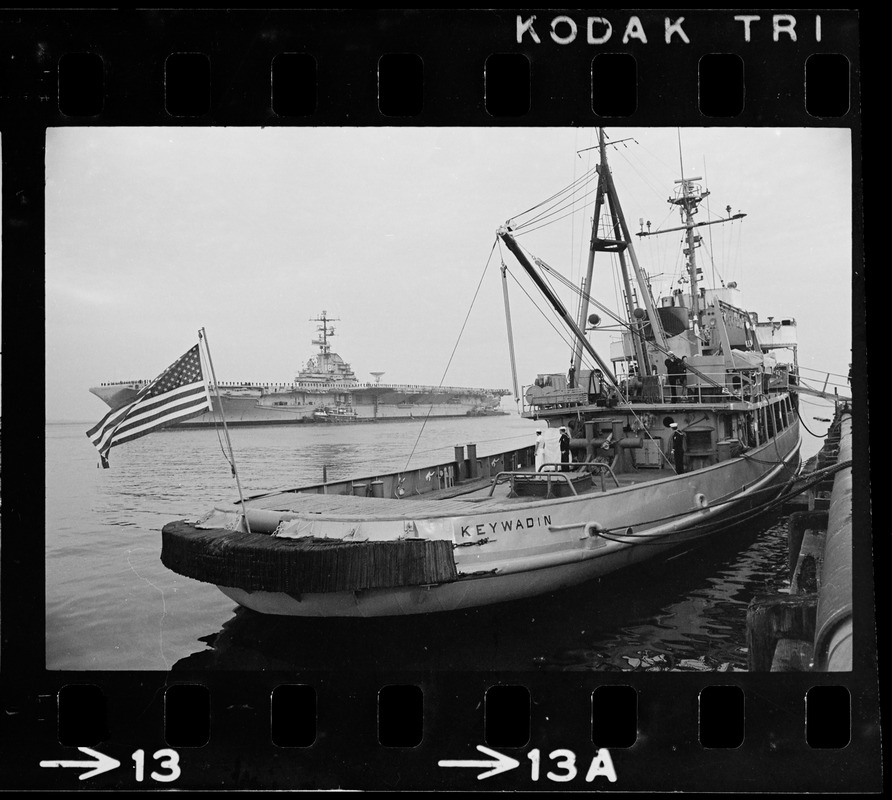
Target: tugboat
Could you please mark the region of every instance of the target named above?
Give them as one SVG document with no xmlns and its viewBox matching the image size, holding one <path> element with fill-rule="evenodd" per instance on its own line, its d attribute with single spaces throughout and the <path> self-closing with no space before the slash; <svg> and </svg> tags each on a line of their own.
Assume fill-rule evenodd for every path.
<svg viewBox="0 0 892 800">
<path fill-rule="evenodd" d="M 341 423 L 361 421 L 353 408 L 349 406 L 341 406 L 329 407 L 325 406 L 317 410 L 313 414 L 313 419 L 315 422 L 332 423 Z"/>
<path fill-rule="evenodd" d="M 742 305 L 736 285 L 702 288 L 696 255 L 703 226 L 739 222 L 743 214 L 696 222 L 698 207 L 707 194 L 696 177 L 682 174 L 669 201 L 680 214 L 680 225 L 662 231 L 640 230 L 638 238 L 671 232 L 683 235 L 685 276 L 682 287 L 657 302 L 636 253 L 608 165 L 605 135 L 602 129 L 588 270 L 575 320 L 550 286 L 559 273 L 521 248 L 515 236 L 526 224 L 515 218 L 496 232 L 573 338 L 569 373 L 542 373 L 526 391 L 523 416 L 562 432 L 561 459 L 535 466 L 531 447 L 477 459 L 476 451 L 430 468 L 272 493 L 209 512 L 197 521 L 172 522 L 163 528 L 162 562 L 177 573 L 214 584 L 237 603 L 263 613 L 302 616 L 392 616 L 448 611 L 520 599 L 559 590 L 718 536 L 779 500 L 797 477 L 800 461 L 795 322 L 791 317 L 766 327 Z M 595 257 L 607 253 L 616 256 L 626 308 L 614 313 L 589 294 Z M 619 324 L 622 335 L 606 359 L 589 341 L 585 328 L 600 321 L 592 305 Z"/>
</svg>

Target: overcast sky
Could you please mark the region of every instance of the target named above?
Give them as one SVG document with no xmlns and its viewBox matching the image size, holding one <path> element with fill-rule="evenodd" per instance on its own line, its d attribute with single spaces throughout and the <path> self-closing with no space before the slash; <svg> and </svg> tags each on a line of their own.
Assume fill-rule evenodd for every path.
<svg viewBox="0 0 892 800">
<path fill-rule="evenodd" d="M 289 382 L 315 351 L 311 342 L 321 310 L 338 319 L 333 346 L 364 381 L 383 370 L 382 381 L 510 388 L 511 376 L 499 264 L 501 258 L 531 297 L 536 291 L 504 246 L 490 257 L 498 226 L 548 198 L 592 168 L 595 158 L 596 129 L 553 128 L 50 128 L 46 151 L 46 418 L 95 422 L 108 409 L 87 390 L 98 382 L 154 377 L 196 342 L 198 328 L 206 327 L 218 380 Z M 712 193 L 699 218 L 724 216 L 727 205 L 748 215 L 743 221 L 703 228 L 704 245 L 697 254 L 707 280 L 737 280 L 746 306 L 762 317 L 793 316 L 798 322 L 801 366 L 844 374 L 851 359 L 851 144 L 847 129 L 681 129 L 685 176 L 701 176 Z M 680 173 L 678 128 L 606 129 L 611 140 L 630 139 L 609 150 L 610 164 L 630 227 L 637 232 L 639 217 L 666 228 L 679 224 L 667 200 Z M 519 381 L 529 385 L 539 372 L 567 370 L 569 349 L 512 278 L 509 284 Z M 590 206 L 520 238 L 524 247 L 577 283 L 585 271 L 591 212 Z M 655 293 L 669 292 L 681 266 L 678 234 L 635 241 L 640 263 L 653 276 Z M 597 256 L 593 295 L 610 306 L 617 298 L 610 257 Z M 444 375 L 469 310 L 470 314 L 448 372 Z M 577 308 L 571 292 L 561 292 L 569 308 Z M 607 359 L 607 342 L 594 342 Z"/>
</svg>

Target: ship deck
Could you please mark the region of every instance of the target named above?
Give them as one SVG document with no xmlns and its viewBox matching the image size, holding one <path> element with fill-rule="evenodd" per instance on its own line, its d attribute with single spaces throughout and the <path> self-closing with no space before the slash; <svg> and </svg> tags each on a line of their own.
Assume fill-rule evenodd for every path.
<svg viewBox="0 0 892 800">
<path fill-rule="evenodd" d="M 491 479 L 485 478 L 430 492 L 421 497 L 409 497 L 402 499 L 380 498 L 298 491 L 279 493 L 246 501 L 249 508 L 288 513 L 315 515 L 320 517 L 369 520 L 378 519 L 412 519 L 447 516 L 458 516 L 481 510 L 492 511 L 506 510 L 546 499 L 542 496 L 524 496 L 509 497 L 510 485 L 507 481 L 493 488 Z M 676 475 L 670 468 L 660 468 L 615 475 L 620 488 L 651 482 Z M 577 492 L 580 496 L 601 493 L 601 481 L 597 477 L 595 484 Z M 610 476 L 605 476 L 603 484 L 607 491 L 617 487 Z M 578 476 L 578 472 L 552 474 Z M 553 483 L 566 485 L 562 478 Z M 529 472 L 529 478 L 533 478 L 535 473 Z"/>
</svg>

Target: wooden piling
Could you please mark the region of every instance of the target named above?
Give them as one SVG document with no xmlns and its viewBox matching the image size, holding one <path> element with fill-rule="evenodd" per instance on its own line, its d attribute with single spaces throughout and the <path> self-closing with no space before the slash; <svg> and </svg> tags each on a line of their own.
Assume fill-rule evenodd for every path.
<svg viewBox="0 0 892 800">
<path fill-rule="evenodd" d="M 795 571 L 802 543 L 806 530 L 821 530 L 826 529 L 829 514 L 825 511 L 801 511 L 791 514 L 788 529 L 788 567 L 791 574 Z"/>
<path fill-rule="evenodd" d="M 777 645 L 780 640 L 785 639 L 800 640 L 807 643 L 814 641 L 817 601 L 817 594 L 791 596 L 783 595 L 764 595 L 755 597 L 751 600 L 747 613 L 748 672 L 766 672 L 771 671 Z"/>
</svg>

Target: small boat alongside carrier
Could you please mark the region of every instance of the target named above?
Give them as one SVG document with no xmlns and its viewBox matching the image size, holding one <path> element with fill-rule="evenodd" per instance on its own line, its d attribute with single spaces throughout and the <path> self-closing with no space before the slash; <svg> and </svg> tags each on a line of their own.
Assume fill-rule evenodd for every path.
<svg viewBox="0 0 892 800">
<path fill-rule="evenodd" d="M 325 423 L 350 423 L 359 421 L 363 421 L 352 407 L 347 405 L 339 405 L 337 406 L 324 406 L 316 410 L 313 414 L 313 421 Z M 366 421 L 372 421 L 367 418 Z"/>
<path fill-rule="evenodd" d="M 213 509 L 196 520 L 171 522 L 162 529 L 162 562 L 175 573 L 216 585 L 237 604 L 266 614 L 333 617 L 382 617 L 453 611 L 536 596 L 595 579 L 631 565 L 705 542 L 769 507 L 795 482 L 800 464 L 795 320 L 763 320 L 743 308 L 736 285 L 701 289 L 696 254 L 700 226 L 740 220 L 743 215 L 696 223 L 695 216 L 705 195 L 696 178 L 682 177 L 670 202 L 680 213 L 685 252 L 685 284 L 658 302 L 638 261 L 607 163 L 607 147 L 602 130 L 587 286 L 591 287 L 595 254 L 606 253 L 617 259 L 627 308 L 613 315 L 623 333 L 605 360 L 585 335 L 593 297 L 582 287 L 576 320 L 550 287 L 556 272 L 520 247 L 515 236 L 524 224 L 513 219 L 497 231 L 498 239 L 513 255 L 574 339 L 569 373 L 542 373 L 524 392 L 523 416 L 550 428 L 566 430 L 569 443 L 560 460 L 535 467 L 532 446 L 477 457 L 476 447 L 456 448 L 455 459 L 420 468 L 254 496 L 238 504 Z"/>
</svg>

